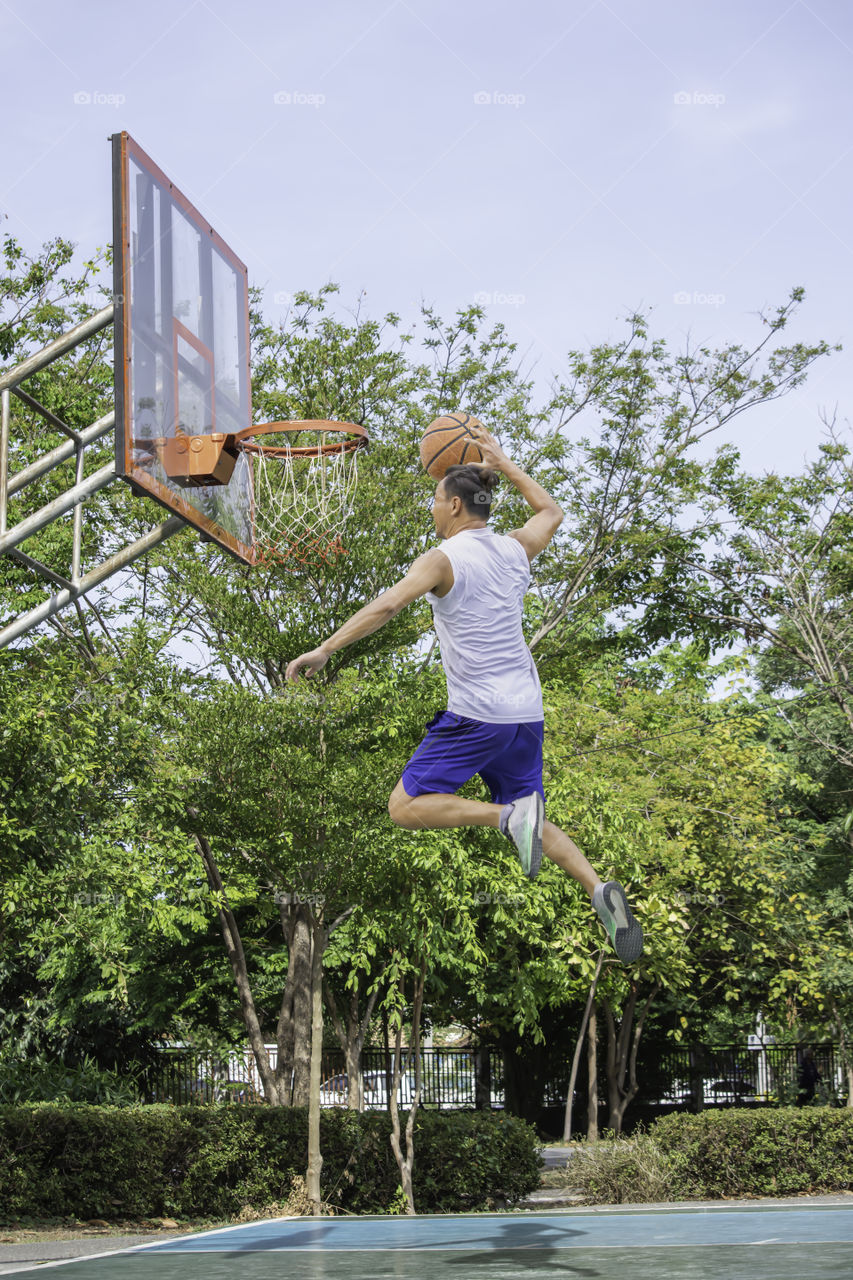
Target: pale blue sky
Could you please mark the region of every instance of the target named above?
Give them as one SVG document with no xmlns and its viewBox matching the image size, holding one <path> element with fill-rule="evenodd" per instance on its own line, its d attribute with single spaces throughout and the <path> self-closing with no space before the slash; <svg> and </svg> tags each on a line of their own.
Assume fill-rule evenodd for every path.
<svg viewBox="0 0 853 1280">
<path fill-rule="evenodd" d="M 846 0 L 733 2 L 558 0 L 437 0 L 281 1 L 153 0 L 145 5 L 0 1 L 4 138 L 0 196 L 3 228 L 31 247 L 60 232 L 90 251 L 111 235 L 109 133 L 125 128 L 196 204 L 248 265 L 250 280 L 265 287 L 270 318 L 283 314 L 289 294 L 335 279 L 348 306 L 364 289 L 371 314 L 395 310 L 412 321 L 423 298 L 446 314 L 478 297 L 518 340 L 544 386 L 568 350 L 619 335 L 621 317 L 636 307 L 653 307 L 653 329 L 673 341 L 748 342 L 759 333 L 756 312 L 781 303 L 795 283 L 809 294 L 791 338 L 844 341 L 850 331 L 853 20 Z M 794 398 L 738 422 L 737 436 L 750 467 L 797 467 L 821 437 L 820 408 L 850 415 L 847 352 L 832 357 Z"/>
</svg>

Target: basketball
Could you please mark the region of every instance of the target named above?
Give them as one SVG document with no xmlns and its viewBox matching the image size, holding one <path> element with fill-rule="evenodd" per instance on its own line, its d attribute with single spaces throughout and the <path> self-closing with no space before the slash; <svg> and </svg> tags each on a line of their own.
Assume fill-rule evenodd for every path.
<svg viewBox="0 0 853 1280">
<path fill-rule="evenodd" d="M 438 417 L 429 424 L 424 433 L 420 446 L 420 455 L 423 466 L 435 480 L 441 480 L 449 467 L 456 464 L 477 463 L 482 460 L 482 453 L 472 437 L 472 429 L 483 427 L 481 422 L 471 414 L 460 411 Z"/>
</svg>

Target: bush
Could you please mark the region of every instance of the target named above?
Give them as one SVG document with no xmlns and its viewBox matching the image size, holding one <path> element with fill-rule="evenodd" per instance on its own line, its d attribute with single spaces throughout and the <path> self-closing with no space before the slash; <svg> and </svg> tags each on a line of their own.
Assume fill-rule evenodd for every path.
<svg viewBox="0 0 853 1280">
<path fill-rule="evenodd" d="M 638 1133 L 629 1138 L 610 1139 L 579 1147 L 560 1177 L 560 1184 L 582 1191 L 587 1202 L 601 1204 L 664 1202 L 673 1198 L 674 1169 L 678 1166 L 678 1158 L 673 1155 L 667 1158 L 651 1135 Z"/>
<path fill-rule="evenodd" d="M 64 1104 L 80 1102 L 113 1106 L 128 1106 L 140 1101 L 139 1091 L 127 1074 L 102 1068 L 90 1056 L 85 1056 L 78 1066 L 66 1066 L 60 1061 L 39 1057 L 29 1059 L 0 1057 L 0 1105 L 18 1105 L 37 1102 L 51 1102 Z"/>
<path fill-rule="evenodd" d="M 560 1175 L 549 1178 L 549 1184 L 577 1188 L 589 1203 L 635 1203 L 690 1199 L 710 1199 L 770 1195 L 778 1196 L 812 1192 L 834 1192 L 853 1189 L 853 1112 L 829 1108 L 774 1108 L 745 1110 L 735 1108 L 697 1114 L 674 1113 L 656 1120 L 647 1133 L 581 1146 Z"/>
<path fill-rule="evenodd" d="M 414 1194 L 416 1209 L 426 1212 L 450 1212 L 462 1209 L 477 1210 L 493 1207 L 498 1202 L 514 1203 L 524 1198 L 539 1185 L 542 1165 L 539 1146 L 534 1130 L 520 1119 L 503 1113 L 419 1111 L 415 1131 Z"/>
<path fill-rule="evenodd" d="M 307 1164 L 307 1110 L 299 1109 L 215 1106 L 172 1107 L 165 1105 L 124 1108 L 44 1105 L 0 1108 L 0 1201 L 9 1217 L 147 1218 L 166 1214 L 196 1218 L 234 1217 L 244 1211 L 288 1202 Z M 421 1113 L 415 1125 L 414 1201 L 421 1212 L 488 1208 L 497 1201 L 516 1202 L 538 1185 L 540 1162 L 535 1131 L 516 1118 L 488 1113 Z M 322 1196 L 332 1206 L 353 1213 L 381 1213 L 389 1210 L 400 1182 L 389 1140 L 390 1118 L 384 1113 L 326 1109 L 321 1114 Z"/>
<path fill-rule="evenodd" d="M 658 1119 L 649 1132 L 670 1169 L 674 1197 L 716 1198 L 749 1195 L 788 1195 L 807 1192 L 847 1190 L 853 1188 L 853 1111 L 828 1108 L 777 1108 L 758 1110 L 731 1109 L 696 1114 L 676 1113 Z"/>
</svg>

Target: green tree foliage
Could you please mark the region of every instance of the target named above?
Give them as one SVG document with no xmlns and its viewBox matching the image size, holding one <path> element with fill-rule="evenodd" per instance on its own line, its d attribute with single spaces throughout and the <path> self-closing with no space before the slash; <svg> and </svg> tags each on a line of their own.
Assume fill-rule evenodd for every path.
<svg viewBox="0 0 853 1280">
<path fill-rule="evenodd" d="M 59 837 L 36 870 L 18 853 L 12 876 L 33 912 L 19 944 L 42 949 L 33 963 L 64 1001 L 78 965 L 98 974 L 97 999 L 127 1005 L 135 991 L 189 1023 L 216 1017 L 230 1035 L 238 1008 L 271 1098 L 304 1101 L 315 939 L 322 937 L 336 998 L 348 996 L 346 1040 L 359 1036 L 372 999 L 393 1003 L 401 979 L 426 967 L 425 1013 L 516 1036 L 540 1035 L 545 1012 L 583 1005 L 603 938 L 583 893 L 551 865 L 529 886 L 495 833 L 408 833 L 391 828 L 385 797 L 444 694 L 424 601 L 332 661 L 310 687 L 285 688 L 284 667 L 398 577 L 431 542 L 430 482 L 416 463 L 419 434 L 435 413 L 464 406 L 495 427 L 506 448 L 560 500 L 568 520 L 537 566 L 525 624 L 543 676 L 548 707 L 548 795 L 551 816 L 575 835 L 602 874 L 616 873 L 632 887 L 647 928 L 649 951 L 637 975 L 606 964 L 599 993 L 623 1062 L 612 1073 L 616 1112 L 629 1094 L 634 1012 L 655 1000 L 685 1009 L 726 1000 L 784 1001 L 814 978 L 783 959 L 791 939 L 810 936 L 783 872 L 776 797 L 794 775 L 766 744 L 767 720 L 709 704 L 707 652 L 741 625 L 740 609 L 710 610 L 708 580 L 726 561 L 702 559 L 709 534 L 723 527 L 708 494 L 752 508 L 728 452 L 705 463 L 703 441 L 726 422 L 799 384 L 827 345 L 777 345 L 802 292 L 778 309 L 752 347 L 671 351 L 642 317 L 630 316 L 623 341 L 572 353 L 546 402 L 538 402 L 509 335 L 472 306 L 445 321 L 427 306 L 419 329 L 404 331 L 397 316 L 341 318 L 331 287 L 299 296 L 281 328 L 269 326 L 254 303 L 252 332 L 255 420 L 330 417 L 364 423 L 372 436 L 338 559 L 246 568 L 187 531 L 150 554 L 105 595 L 57 623 L 62 645 L 26 642 L 13 660 L 26 685 L 13 735 L 19 743 L 45 697 L 77 788 L 95 807 L 76 840 L 75 870 L 123 903 L 88 902 L 60 924 L 61 945 L 48 953 L 47 889 L 71 873 Z M 56 245 L 34 263 L 12 248 L 2 292 L 12 357 L 77 317 L 89 275 L 64 283 L 67 247 Z M 72 366 L 52 365 L 39 382 L 38 397 L 77 425 L 103 411 L 108 398 L 107 347 L 96 344 Z M 116 487 L 93 507 L 88 536 L 102 547 L 150 517 L 150 507 Z M 169 955 L 178 975 L 208 950 L 212 925 L 220 928 L 237 999 L 223 997 L 224 960 L 180 987 L 172 1004 L 151 966 Z M 64 713 L 51 685 L 54 658 L 72 661 L 83 715 Z M 0 587 L 6 608 L 26 603 L 31 585 L 22 566 L 12 563 Z M 519 497 L 506 489 L 495 506 L 494 527 L 509 530 L 526 519 Z M 35 774 L 25 775 L 16 847 L 23 851 L 26 814 L 39 804 Z M 30 460 L 35 442 L 18 416 L 18 466 Z M 79 821 L 90 802 L 76 799 L 62 821 Z M 695 637 L 696 644 L 659 654 L 663 642 Z M 263 1045 L 270 1034 L 279 1046 L 274 1069 Z"/>
</svg>

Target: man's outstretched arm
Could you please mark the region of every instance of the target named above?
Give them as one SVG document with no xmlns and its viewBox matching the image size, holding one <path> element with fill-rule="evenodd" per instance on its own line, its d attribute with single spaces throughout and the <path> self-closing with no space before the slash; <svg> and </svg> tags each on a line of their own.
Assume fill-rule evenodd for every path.
<svg viewBox="0 0 853 1280">
<path fill-rule="evenodd" d="M 442 592 L 450 587 L 453 581 L 452 568 L 448 559 L 439 549 L 433 549 L 418 558 L 404 577 L 386 591 L 363 607 L 317 648 L 291 660 L 286 669 L 286 679 L 296 680 L 303 670 L 308 678 L 323 668 L 331 654 L 375 632 L 416 599 L 437 588 Z"/>
<path fill-rule="evenodd" d="M 511 482 L 535 513 L 522 528 L 511 531 L 510 535 L 521 543 L 531 561 L 549 544 L 564 518 L 563 511 L 547 491 L 510 459 L 492 435 L 483 427 L 473 433 L 483 456 L 482 464 L 500 472 Z"/>
</svg>

